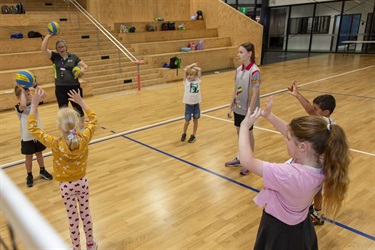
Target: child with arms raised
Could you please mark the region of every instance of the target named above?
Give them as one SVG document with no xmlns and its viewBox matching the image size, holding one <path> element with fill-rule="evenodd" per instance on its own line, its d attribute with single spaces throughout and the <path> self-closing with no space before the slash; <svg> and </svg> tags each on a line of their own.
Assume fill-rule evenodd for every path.
<svg viewBox="0 0 375 250">
<path fill-rule="evenodd" d="M 289 94 L 293 95 L 300 103 L 301 105 L 309 115 L 320 116 L 324 118 L 329 124 L 336 124 L 335 120 L 332 119 L 331 116 L 336 106 L 336 101 L 333 96 L 328 94 L 322 95 L 315 97 L 312 104 L 301 94 L 298 90 L 297 82 L 295 80 L 292 85 L 289 89 Z M 314 225 L 323 225 L 324 221 L 322 211 L 322 204 L 323 198 L 321 190 L 314 196 L 314 203 L 310 207 L 310 215 Z"/>
<path fill-rule="evenodd" d="M 15 109 L 18 117 L 20 121 L 21 141 L 21 153 L 25 155 L 25 163 L 27 172 L 26 183 L 26 187 L 31 187 L 34 185 L 34 181 L 32 171 L 32 164 L 33 154 L 35 154 L 38 163 L 40 168 L 39 172 L 41 177 L 47 180 L 52 180 L 53 176 L 45 169 L 44 164 L 44 160 L 42 151 L 46 149 L 46 147 L 32 136 L 28 131 L 27 126 L 28 115 L 30 114 L 31 104 L 31 97 L 30 90 L 22 87 L 16 84 L 14 91 L 19 103 L 15 105 Z M 39 127 L 42 127 L 38 112 L 37 111 L 35 115 Z M 37 88 L 36 83 L 33 87 Z"/>
<path fill-rule="evenodd" d="M 328 124 L 323 118 L 316 116 L 306 116 L 294 119 L 288 124 L 271 112 L 272 96 L 268 101 L 264 110 L 256 108 L 253 114 L 249 110 L 240 127 L 239 144 L 239 150 L 241 165 L 264 179 L 264 187 L 254 199 L 257 205 L 264 208 L 255 244 L 253 249 L 319 249 L 315 230 L 309 215 L 309 207 L 315 194 L 323 187 L 324 208 L 326 212 L 334 217 L 340 209 L 347 192 L 349 181 L 348 174 L 349 160 L 349 149 L 345 133 L 341 127 L 335 124 Z M 290 163 L 270 163 L 256 158 L 251 148 L 248 131 L 261 114 L 266 119 L 286 138 L 288 154 L 294 160 Z M 320 162 L 324 154 L 324 163 Z"/>
<path fill-rule="evenodd" d="M 82 107 L 88 117 L 88 121 L 85 125 L 83 130 L 80 132 L 80 116 L 78 112 L 69 108 L 63 108 L 58 111 L 57 116 L 57 120 L 58 126 L 61 131 L 61 137 L 55 137 L 48 134 L 39 127 L 36 120 L 36 114 L 39 102 L 46 94 L 43 90 L 37 89 L 32 99 L 31 109 L 28 121 L 28 128 L 30 133 L 48 147 L 51 148 L 55 178 L 59 183 L 62 198 L 64 202 L 68 216 L 72 245 L 74 250 L 81 249 L 80 243 L 79 220 L 79 215 L 83 224 L 86 237 L 86 243 L 87 249 L 92 250 L 97 248 L 97 243 L 93 236 L 93 226 L 89 204 L 89 184 L 86 175 L 86 169 L 88 157 L 88 145 L 93 135 L 98 122 L 97 117 L 93 110 L 89 108 L 82 98 L 79 91 L 69 90 L 69 100 L 76 103 Z M 77 208 L 77 201 L 79 206 L 79 214 Z"/>
<path fill-rule="evenodd" d="M 185 103 L 185 122 L 183 128 L 183 133 L 181 137 L 181 141 L 186 141 L 186 136 L 187 130 L 192 116 L 194 125 L 193 128 L 193 132 L 190 137 L 188 141 L 190 144 L 196 140 L 196 134 L 198 126 L 198 120 L 200 117 L 200 104 L 199 104 L 202 100 L 200 89 L 200 85 L 201 81 L 200 79 L 201 75 L 201 68 L 199 68 L 197 63 L 192 63 L 194 64 L 189 65 L 184 68 L 184 77 L 183 81 L 184 85 L 184 92 L 183 103 Z"/>
</svg>

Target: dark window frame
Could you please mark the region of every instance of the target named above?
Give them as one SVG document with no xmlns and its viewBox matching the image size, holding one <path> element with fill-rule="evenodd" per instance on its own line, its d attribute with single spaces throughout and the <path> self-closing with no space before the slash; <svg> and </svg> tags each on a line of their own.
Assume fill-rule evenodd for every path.
<svg viewBox="0 0 375 250">
<path fill-rule="evenodd" d="M 313 17 L 309 16 L 311 17 L 306 17 L 290 18 L 288 22 L 289 26 L 289 30 L 288 34 L 290 35 L 305 34 L 329 34 L 329 31 L 331 16 L 319 16 Z"/>
</svg>

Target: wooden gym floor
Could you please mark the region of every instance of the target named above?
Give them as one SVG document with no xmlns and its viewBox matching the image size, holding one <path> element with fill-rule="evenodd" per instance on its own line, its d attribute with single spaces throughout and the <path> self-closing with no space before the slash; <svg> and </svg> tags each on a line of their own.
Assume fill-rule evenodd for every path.
<svg viewBox="0 0 375 250">
<path fill-rule="evenodd" d="M 181 142 L 184 107 L 182 103 L 183 87 L 181 82 L 145 88 L 140 91 L 127 91 L 86 98 L 87 102 L 99 115 L 99 125 L 90 147 L 90 154 L 87 174 L 91 190 L 91 208 L 94 224 L 94 234 L 99 243 L 100 249 L 252 249 L 262 211 L 252 200 L 263 185 L 262 179 L 254 175 L 241 176 L 238 168 L 227 168 L 223 164 L 237 155 L 237 139 L 232 120 L 226 118 L 227 108 L 232 94 L 234 70 L 215 74 L 203 75 L 201 88 L 203 99 L 201 106 L 202 113 L 195 143 Z M 338 104 L 332 116 L 346 131 L 351 149 L 352 159 L 350 171 L 351 182 L 344 208 L 333 222 L 326 221 L 324 225 L 316 227 L 320 249 L 375 249 L 375 55 L 336 55 L 327 54 L 261 66 L 262 79 L 261 92 L 262 107 L 269 95 L 274 95 L 273 112 L 288 121 L 294 117 L 306 115 L 296 99 L 287 93 L 286 88 L 297 78 L 301 93 L 311 101 L 315 96 L 327 93 L 334 95 Z M 19 123 L 14 110 L 0 113 L 0 141 L 1 166 L 15 183 L 69 245 L 69 232 L 65 210 L 60 197 L 57 183 L 36 178 L 34 188 L 25 188 L 26 173 L 19 143 Z M 267 161 L 282 162 L 288 158 L 284 140 L 262 117 L 255 126 L 256 157 Z M 58 136 L 55 118 L 57 103 L 40 106 L 41 119 L 45 130 Z M 1 212 L 0 230 L 2 239 L 9 242 L 4 216 Z M 49 150 L 45 150 L 45 165 L 52 173 L 52 161 Z M 38 174 L 37 162 L 33 162 L 34 177 Z M 27 248 L 18 240 L 21 250 Z M 85 242 L 82 230 L 80 241 Z M 192 122 L 188 131 L 188 137 L 192 130 Z"/>
</svg>

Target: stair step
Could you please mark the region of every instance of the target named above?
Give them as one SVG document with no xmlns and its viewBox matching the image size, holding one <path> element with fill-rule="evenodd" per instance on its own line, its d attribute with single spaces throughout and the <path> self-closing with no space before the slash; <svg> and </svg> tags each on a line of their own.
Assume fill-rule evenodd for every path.
<svg viewBox="0 0 375 250">
<path fill-rule="evenodd" d="M 134 43 L 155 42 L 168 41 L 186 39 L 193 39 L 201 37 L 203 38 L 210 37 L 218 37 L 218 30 L 215 28 L 208 28 L 210 29 L 192 30 L 176 30 L 160 31 L 150 32 L 120 33 L 119 36 L 124 41 L 128 43 Z"/>
</svg>

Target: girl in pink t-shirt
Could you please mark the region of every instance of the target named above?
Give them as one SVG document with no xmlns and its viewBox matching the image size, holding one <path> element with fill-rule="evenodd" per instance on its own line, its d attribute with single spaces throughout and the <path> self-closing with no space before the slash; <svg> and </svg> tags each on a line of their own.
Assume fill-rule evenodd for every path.
<svg viewBox="0 0 375 250">
<path fill-rule="evenodd" d="M 329 124 L 323 118 L 316 116 L 306 116 L 294 119 L 288 124 L 271 112 L 272 97 L 268 100 L 264 110 L 256 108 L 252 115 L 250 109 L 241 124 L 239 136 L 239 152 L 242 166 L 264 179 L 264 187 L 254 199 L 255 203 L 264 209 L 255 244 L 253 249 L 318 249 L 317 237 L 308 210 L 314 195 L 323 187 L 324 210 L 334 217 L 340 209 L 347 192 L 349 182 L 348 169 L 350 161 L 348 144 L 345 133 L 339 125 Z M 286 139 L 288 154 L 294 160 L 290 163 L 271 163 L 256 159 L 251 148 L 248 133 L 249 129 L 260 116 L 266 118 Z"/>
</svg>

